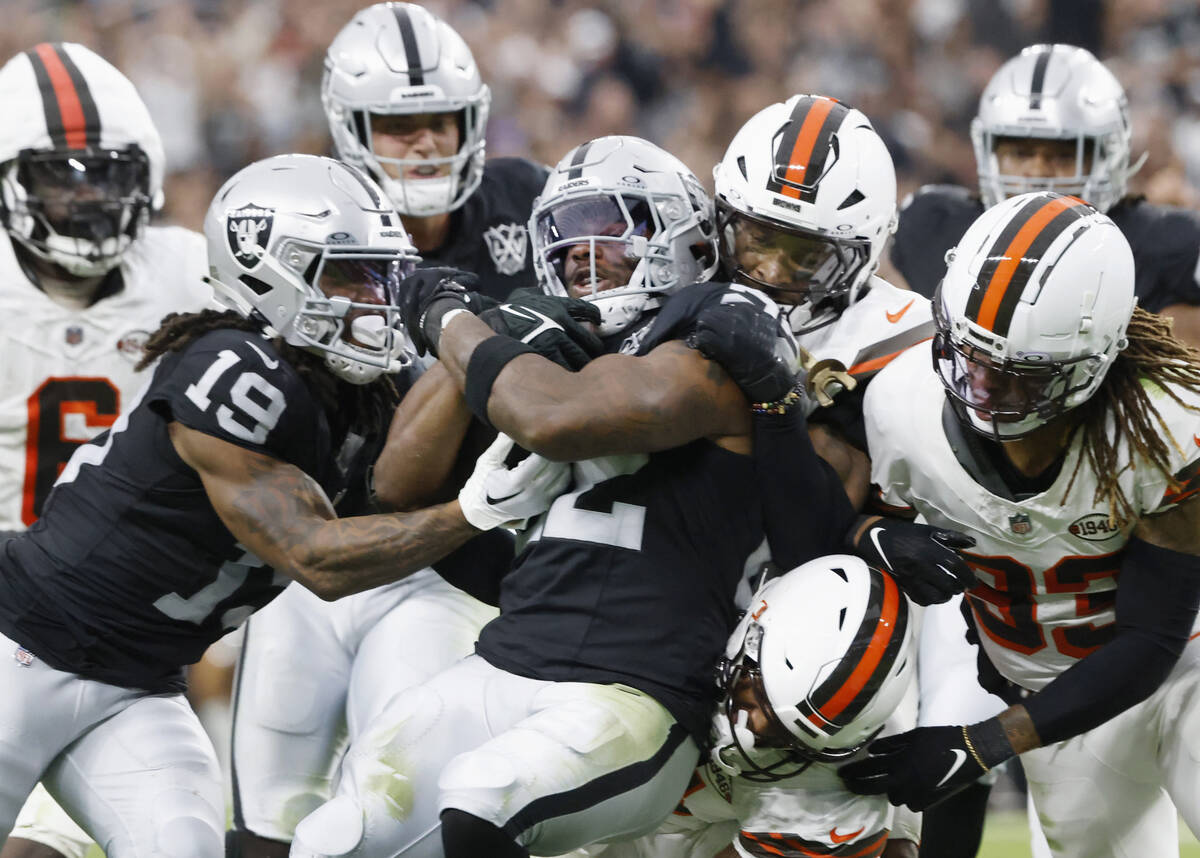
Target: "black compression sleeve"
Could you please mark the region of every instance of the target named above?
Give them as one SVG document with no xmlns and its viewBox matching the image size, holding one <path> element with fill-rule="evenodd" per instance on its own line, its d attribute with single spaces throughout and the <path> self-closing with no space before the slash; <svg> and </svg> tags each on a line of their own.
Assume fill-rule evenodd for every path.
<svg viewBox="0 0 1200 858">
<path fill-rule="evenodd" d="M 1043 746 L 1072 737 L 1106 721 L 1151 695 L 1169 674 L 1187 643 L 1200 602 L 1200 557 L 1165 549 L 1136 538 L 1129 541 L 1122 561 L 1116 605 L 1116 635 L 1113 640 L 1075 664 L 1039 692 L 1024 700 Z"/>
<path fill-rule="evenodd" d="M 443 559 L 432 564 L 432 568 L 446 581 L 486 604 L 498 606 L 501 581 L 511 568 L 515 555 L 513 535 L 498 528 L 483 533 L 473 538 Z"/>
<path fill-rule="evenodd" d="M 765 528 L 773 560 L 781 569 L 786 570 L 823 555 L 840 551 L 843 534 L 849 529 L 856 515 L 835 470 L 816 453 L 808 433 L 807 422 L 797 409 L 781 415 L 755 413 L 753 418 L 755 470 L 763 503 Z"/>
</svg>

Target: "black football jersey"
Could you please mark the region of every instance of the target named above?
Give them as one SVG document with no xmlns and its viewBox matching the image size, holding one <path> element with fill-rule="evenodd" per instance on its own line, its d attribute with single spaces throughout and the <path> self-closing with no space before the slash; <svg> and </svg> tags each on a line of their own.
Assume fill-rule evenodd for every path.
<svg viewBox="0 0 1200 858">
<path fill-rule="evenodd" d="M 1129 241 L 1135 259 L 1135 293 L 1142 308 L 1155 313 L 1172 304 L 1200 304 L 1200 285 L 1197 281 L 1197 266 L 1200 259 L 1200 216 L 1190 211 L 1151 204 L 1141 197 L 1125 197 L 1107 213 Z M 890 257 L 912 290 L 930 298 L 946 271 L 945 252 L 955 246 L 970 225 L 984 210 L 982 201 L 963 187 L 934 185 L 921 188 L 903 203 Z"/>
<path fill-rule="evenodd" d="M 336 497 L 349 479 L 341 470 L 325 412 L 294 368 L 262 336 L 244 331 L 216 330 L 160 360 L 136 400 L 105 433 L 80 448 L 67 464 L 39 519 L 27 533 L 6 543 L 0 553 L 0 630 L 53 667 L 122 686 L 163 692 L 183 688 L 181 666 L 197 661 L 209 645 L 275 596 L 288 582 L 240 546 L 212 508 L 198 474 L 178 457 L 167 431 L 171 421 L 297 466 L 318 481 L 330 498 Z"/>
<path fill-rule="evenodd" d="M 490 662 L 510 672 L 547 680 L 621 683 L 643 690 L 663 704 L 698 740 L 703 742 L 713 701 L 713 670 L 735 622 L 734 595 L 748 558 L 764 539 L 763 515 L 751 456 L 738 455 L 704 439 L 659 453 L 603 457 L 574 465 L 574 490 L 558 498 L 533 528 L 530 539 L 501 585 L 500 616 L 482 630 L 476 651 Z M 667 340 L 686 337 L 699 310 L 725 293 L 726 284 L 698 284 L 669 297 L 660 310 L 637 321 L 634 328 L 607 339 L 608 350 L 644 355 Z"/>
<path fill-rule="evenodd" d="M 447 266 L 474 272 L 479 278 L 478 291 L 498 300 L 506 298 L 515 288 L 536 287 L 528 229 L 533 200 L 540 194 L 548 174 L 547 168 L 521 158 L 497 158 L 486 161 L 480 185 L 461 207 L 452 213 L 450 237 L 442 247 L 422 253 L 422 267 Z"/>
</svg>

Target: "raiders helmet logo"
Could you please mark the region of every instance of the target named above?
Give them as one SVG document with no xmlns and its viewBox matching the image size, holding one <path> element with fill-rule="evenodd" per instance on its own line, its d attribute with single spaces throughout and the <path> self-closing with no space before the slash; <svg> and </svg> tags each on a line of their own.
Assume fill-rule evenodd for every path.
<svg viewBox="0 0 1200 858">
<path fill-rule="evenodd" d="M 493 225 L 483 232 L 483 236 L 493 263 L 498 273 L 508 276 L 517 274 L 525 267 L 528 250 L 527 230 L 525 226 L 515 223 Z"/>
<path fill-rule="evenodd" d="M 245 268 L 250 269 L 257 267 L 266 251 L 273 223 L 273 209 L 250 204 L 227 213 L 227 235 L 230 247 L 235 259 Z"/>
</svg>

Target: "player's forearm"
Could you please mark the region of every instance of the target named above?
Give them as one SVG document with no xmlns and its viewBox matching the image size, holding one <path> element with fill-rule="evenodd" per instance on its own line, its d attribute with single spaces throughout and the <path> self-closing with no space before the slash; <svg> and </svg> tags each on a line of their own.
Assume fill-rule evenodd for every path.
<svg viewBox="0 0 1200 858">
<path fill-rule="evenodd" d="M 458 502 L 454 501 L 412 512 L 362 516 L 327 521 L 310 530 L 306 537 L 292 545 L 287 552 L 288 566 L 279 570 L 287 573 L 323 599 L 331 600 L 399 580 L 441 559 L 481 532 L 463 518 Z"/>
<path fill-rule="evenodd" d="M 430 504 L 452 473 L 457 454 L 473 418 L 446 368 L 438 362 L 423 376 L 400 404 L 393 419 L 387 442 L 374 467 L 374 487 L 378 499 L 396 510 L 412 510 Z"/>
<path fill-rule="evenodd" d="M 500 431 L 512 437 L 519 446 L 556 460 L 569 461 L 601 455 L 568 440 L 586 441 L 579 433 L 587 425 L 585 415 L 574 403 L 581 390 L 580 377 L 537 355 L 522 354 L 509 361 L 494 378 L 486 398 L 476 410 Z M 473 355 L 481 343 L 496 336 L 487 325 L 474 317 L 464 314 L 451 318 L 442 333 L 439 343 L 439 358 L 460 391 L 467 392 L 467 372 Z"/>
</svg>

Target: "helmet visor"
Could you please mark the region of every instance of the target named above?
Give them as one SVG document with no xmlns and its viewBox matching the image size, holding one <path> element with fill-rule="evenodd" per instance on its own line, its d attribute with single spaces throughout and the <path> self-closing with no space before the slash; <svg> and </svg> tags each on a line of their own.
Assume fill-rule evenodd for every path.
<svg viewBox="0 0 1200 858">
<path fill-rule="evenodd" d="M 576 297 L 586 297 L 608 289 L 620 288 L 628 283 L 644 251 L 638 252 L 636 239 L 649 239 L 656 233 L 657 225 L 654 210 L 647 198 L 625 194 L 608 194 L 561 202 L 540 213 L 535 224 L 535 248 L 569 293 Z"/>
<path fill-rule="evenodd" d="M 398 257 L 330 254 L 324 259 L 315 287 L 327 297 L 344 297 L 357 304 L 372 305 L 396 305 L 399 282 L 415 269 L 412 260 Z"/>
<path fill-rule="evenodd" d="M 1080 361 L 1058 362 L 1047 357 L 1044 362 L 1029 361 L 999 360 L 977 347 L 953 341 L 947 333 L 939 331 L 934 342 L 935 365 L 942 382 L 951 396 L 982 421 L 991 424 L 1002 435 L 1004 424 L 1015 424 L 1032 417 L 1039 417 L 1039 424 L 1066 410 L 1065 401 L 1070 394 L 1087 385 L 1089 376 L 1086 372 L 1078 373 L 1083 379 L 1074 384 L 1075 368 Z M 1079 360 L 1094 360 L 1089 356 Z"/>
<path fill-rule="evenodd" d="M 125 150 L 27 151 L 18 158 L 17 177 L 26 193 L 29 212 L 40 218 L 51 231 L 59 235 L 97 242 L 117 236 L 129 227 L 136 209 L 149 203 L 149 160 L 138 147 Z"/>
<path fill-rule="evenodd" d="M 735 272 L 741 280 L 768 291 L 779 303 L 795 305 L 807 302 L 813 305 L 845 293 L 869 258 L 870 246 L 866 239 L 836 238 L 799 228 L 792 228 L 744 213 L 728 206 L 722 206 L 727 250 L 732 252 Z"/>
</svg>

